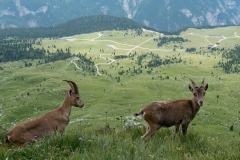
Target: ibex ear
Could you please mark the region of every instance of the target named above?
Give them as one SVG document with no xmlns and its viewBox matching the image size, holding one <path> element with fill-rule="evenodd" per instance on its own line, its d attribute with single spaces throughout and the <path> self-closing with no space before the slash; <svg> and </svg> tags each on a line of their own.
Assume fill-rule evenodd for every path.
<svg viewBox="0 0 240 160">
<path fill-rule="evenodd" d="M 205 92 L 208 88 L 208 84 L 206 84 L 204 88 L 205 90 Z"/>
<path fill-rule="evenodd" d="M 73 91 L 72 90 L 71 88 L 69 91 L 70 96 L 71 95 Z"/>
<path fill-rule="evenodd" d="M 64 90 L 65 94 L 65 95 L 70 97 L 70 94 L 68 90 Z"/>
<path fill-rule="evenodd" d="M 193 91 L 193 87 L 192 89 L 191 85 L 189 85 L 189 89 L 192 93 Z"/>
</svg>

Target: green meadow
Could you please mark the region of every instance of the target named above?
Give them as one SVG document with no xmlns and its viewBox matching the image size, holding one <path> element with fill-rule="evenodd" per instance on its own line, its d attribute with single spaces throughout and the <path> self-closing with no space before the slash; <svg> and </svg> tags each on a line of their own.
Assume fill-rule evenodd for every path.
<svg viewBox="0 0 240 160">
<path fill-rule="evenodd" d="M 73 57 L 69 59 L 38 65 L 40 60 L 25 60 L 13 62 L 1 63 L 0 78 L 0 127 L 1 134 L 0 159 L 148 159 L 240 159 L 240 153 L 240 90 L 239 83 L 240 77 L 239 73 L 226 74 L 220 67 L 216 67 L 219 61 L 223 61 L 221 49 L 232 49 L 240 43 L 240 26 L 209 29 L 200 29 L 190 28 L 178 35 L 164 35 L 155 32 L 145 31 L 139 36 L 133 30 L 123 31 L 106 31 L 72 36 L 55 39 L 40 39 L 42 45 L 35 45 L 36 48 L 43 48 L 53 51 L 57 49 L 70 49 L 73 54 L 82 54 L 94 61 L 96 72 L 88 72 L 79 67 L 78 60 Z M 140 137 L 145 133 L 145 122 L 141 117 L 133 118 L 132 114 L 138 112 L 145 105 L 153 101 L 185 99 L 190 99 L 194 97 L 187 87 L 190 83 L 189 78 L 193 79 L 199 86 L 204 77 L 209 86 L 204 100 L 204 104 L 194 119 L 189 125 L 187 137 L 183 137 L 181 132 L 174 136 L 174 128 L 161 128 L 150 140 L 143 142 Z M 69 89 L 69 85 L 63 79 L 75 81 L 79 88 L 81 98 L 85 105 L 81 109 L 73 107 L 70 118 L 70 122 L 65 131 L 64 135 L 54 135 L 50 138 L 44 139 L 20 149 L 14 146 L 3 143 L 4 135 L 16 124 L 44 114 L 60 106 L 64 98 L 64 89 Z M 156 40 L 162 37 L 181 37 L 188 40 L 184 42 L 170 41 L 159 47 Z M 151 67 L 147 66 L 150 61 L 156 59 L 157 56 L 164 60 L 182 60 Z M 186 48 L 196 48 L 195 52 L 186 52 Z M 25 62 L 32 63 L 31 67 L 25 67 Z M 140 55 L 144 57 L 138 65 Z M 211 46 L 220 50 L 210 50 Z"/>
</svg>

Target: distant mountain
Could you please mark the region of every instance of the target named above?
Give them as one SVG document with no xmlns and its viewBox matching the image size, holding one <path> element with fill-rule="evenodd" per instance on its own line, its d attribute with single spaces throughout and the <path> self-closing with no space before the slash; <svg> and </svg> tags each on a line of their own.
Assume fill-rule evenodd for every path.
<svg viewBox="0 0 240 160">
<path fill-rule="evenodd" d="M 48 37 L 55 38 L 59 37 L 70 36 L 78 34 L 90 33 L 95 32 L 109 30 L 124 30 L 131 29 L 136 31 L 136 33 L 140 35 L 142 31 L 142 28 L 153 30 L 155 29 L 153 29 L 142 25 L 128 18 L 122 17 L 123 18 L 117 17 L 115 17 L 107 15 L 96 15 L 92 16 L 80 17 L 69 21 L 52 27 L 43 27 L 21 28 L 8 28 L 0 29 L 0 39 L 3 39 L 7 37 L 31 38 L 44 38 Z"/>
<path fill-rule="evenodd" d="M 109 15 L 119 17 L 127 17 L 141 24 L 149 26 L 161 31 L 175 31 L 181 28 L 186 27 L 212 26 L 233 25 L 240 25 L 240 0 L 60 0 L 39 0 L 35 1 L 23 0 L 0 0 L 0 25 L 2 28 L 17 27 L 28 27 L 47 26 L 51 26 L 59 24 L 78 17 L 93 15 Z"/>
</svg>

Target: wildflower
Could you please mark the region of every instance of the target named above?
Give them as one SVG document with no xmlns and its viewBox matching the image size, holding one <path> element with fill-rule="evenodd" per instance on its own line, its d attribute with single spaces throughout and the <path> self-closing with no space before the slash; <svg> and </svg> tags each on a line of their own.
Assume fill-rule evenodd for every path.
<svg viewBox="0 0 240 160">
<path fill-rule="evenodd" d="M 148 155 L 152 158 L 154 158 L 154 155 Z"/>
<path fill-rule="evenodd" d="M 106 148 L 107 145 L 105 144 L 104 143 L 103 148 Z"/>
<path fill-rule="evenodd" d="M 81 141 L 84 139 L 80 137 L 78 140 Z"/>
<path fill-rule="evenodd" d="M 34 136 L 34 139 L 37 139 L 37 136 Z"/>
</svg>

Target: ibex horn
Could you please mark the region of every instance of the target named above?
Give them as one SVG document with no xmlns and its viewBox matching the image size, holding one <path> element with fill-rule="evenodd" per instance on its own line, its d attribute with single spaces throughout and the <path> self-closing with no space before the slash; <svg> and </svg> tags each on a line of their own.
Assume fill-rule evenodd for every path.
<svg viewBox="0 0 240 160">
<path fill-rule="evenodd" d="M 76 94 L 78 94 L 78 88 L 76 84 L 72 81 L 66 80 L 62 80 L 68 82 L 71 87 L 72 91 Z"/>
<path fill-rule="evenodd" d="M 203 78 L 202 82 L 200 87 L 204 87 L 204 82 L 205 78 Z"/>
<path fill-rule="evenodd" d="M 197 88 L 197 86 L 193 80 L 189 78 L 192 83 L 193 87 L 196 88 Z"/>
</svg>

